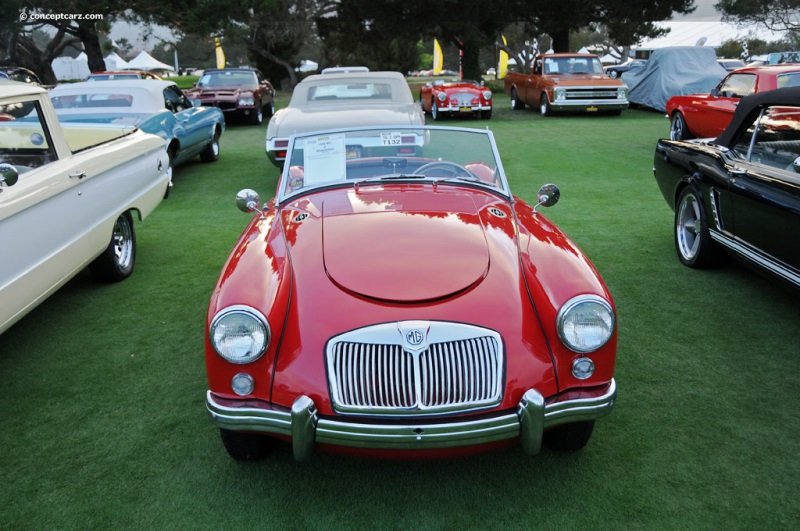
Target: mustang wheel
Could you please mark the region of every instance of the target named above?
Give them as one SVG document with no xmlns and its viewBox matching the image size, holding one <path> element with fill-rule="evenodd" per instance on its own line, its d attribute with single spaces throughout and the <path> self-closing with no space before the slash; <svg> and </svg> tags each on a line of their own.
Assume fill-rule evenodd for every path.
<svg viewBox="0 0 800 531">
<path fill-rule="evenodd" d="M 594 421 L 583 421 L 558 426 L 549 431 L 544 434 L 543 441 L 546 446 L 553 450 L 560 451 L 577 451 L 583 449 L 590 440 L 594 426 Z"/>
<path fill-rule="evenodd" d="M 105 282 L 119 282 L 129 277 L 133 273 L 136 251 L 136 239 L 133 221 L 130 213 L 126 212 L 116 220 L 109 245 L 104 252 L 95 259 L 89 266 L 90 271 L 96 279 Z"/>
<path fill-rule="evenodd" d="M 675 243 L 678 257 L 684 265 L 694 268 L 705 268 L 713 266 L 719 261 L 720 253 L 715 244 L 711 239 L 704 210 L 695 187 L 689 186 L 681 191 L 675 211 L 674 223 L 675 233 Z"/>
<path fill-rule="evenodd" d="M 672 118 L 670 126 L 670 140 L 685 140 L 691 137 L 684 117 L 681 112 L 676 112 Z"/>
<path fill-rule="evenodd" d="M 518 95 L 515 89 L 512 89 L 511 96 L 511 106 L 512 110 L 521 110 L 525 108 L 525 103 L 519 99 Z"/>
<path fill-rule="evenodd" d="M 250 123 L 253 125 L 260 125 L 263 120 L 263 111 L 260 102 L 257 103 L 254 113 L 250 115 Z"/>
<path fill-rule="evenodd" d="M 271 452 L 273 445 L 273 441 L 269 438 L 258 434 L 237 432 L 224 429 L 220 429 L 220 433 L 223 444 L 230 457 L 237 460 L 244 461 L 252 461 L 261 460 L 267 457 Z"/>
<path fill-rule="evenodd" d="M 544 116 L 548 116 L 552 115 L 552 110 L 546 93 L 542 93 L 540 99 L 540 115 L 544 117 Z"/>
<path fill-rule="evenodd" d="M 215 131 L 212 140 L 201 153 L 200 157 L 203 162 L 212 162 L 217 161 L 219 157 L 219 153 L 220 149 L 219 144 L 220 135 L 218 131 Z"/>
</svg>

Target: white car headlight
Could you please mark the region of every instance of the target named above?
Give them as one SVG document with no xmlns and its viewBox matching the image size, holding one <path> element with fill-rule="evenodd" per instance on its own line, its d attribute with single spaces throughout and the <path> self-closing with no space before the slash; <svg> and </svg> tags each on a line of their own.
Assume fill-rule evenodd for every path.
<svg viewBox="0 0 800 531">
<path fill-rule="evenodd" d="M 488 101 L 491 100 L 492 96 L 492 92 L 487 90 L 483 92 L 483 96 L 484 100 Z"/>
<path fill-rule="evenodd" d="M 254 99 L 251 95 L 250 97 L 240 97 L 237 103 L 241 106 L 250 106 L 254 105 Z"/>
<path fill-rule="evenodd" d="M 626 99 L 628 95 L 628 88 L 626 87 L 619 87 L 618 90 L 618 96 L 617 94 L 618 99 Z"/>
<path fill-rule="evenodd" d="M 564 100 L 566 97 L 566 89 L 562 88 L 556 88 L 554 91 L 554 101 Z"/>
<path fill-rule="evenodd" d="M 562 306 L 557 315 L 556 320 L 557 328 L 560 339 L 570 350 L 580 353 L 586 353 L 594 351 L 602 347 L 612 337 L 615 326 L 615 317 L 611 305 L 603 298 L 593 295 L 580 295 L 569 300 Z"/>
<path fill-rule="evenodd" d="M 260 358 L 266 350 L 271 337 L 269 325 L 263 314 L 253 308 L 247 306 L 237 305 L 226 308 L 217 314 L 212 321 L 209 331 L 210 341 L 216 352 L 227 361 L 237 364 L 244 364 L 252 362 Z"/>
<path fill-rule="evenodd" d="M 443 102 L 447 99 L 447 95 L 443 92 L 439 92 L 437 95 L 437 99 L 442 102 Z"/>
</svg>

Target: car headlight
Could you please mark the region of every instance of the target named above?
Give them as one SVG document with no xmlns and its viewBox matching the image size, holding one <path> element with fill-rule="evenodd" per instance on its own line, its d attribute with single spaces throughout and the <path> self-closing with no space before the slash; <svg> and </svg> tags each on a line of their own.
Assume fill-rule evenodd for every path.
<svg viewBox="0 0 800 531">
<path fill-rule="evenodd" d="M 439 92 L 437 95 L 437 99 L 442 102 L 443 102 L 447 99 L 447 95 L 443 92 Z"/>
<path fill-rule="evenodd" d="M 556 88 L 554 91 L 554 101 L 563 100 L 565 99 L 566 95 L 566 89 L 562 88 Z"/>
<path fill-rule="evenodd" d="M 240 97 L 237 103 L 241 106 L 250 106 L 254 105 L 254 99 L 251 95 L 250 97 Z"/>
<path fill-rule="evenodd" d="M 586 353 L 594 351 L 602 347 L 612 337 L 615 326 L 615 317 L 611 305 L 603 298 L 593 295 L 581 295 L 571 299 L 561 307 L 556 318 L 557 328 L 560 339 L 570 350 L 580 353 Z"/>
<path fill-rule="evenodd" d="M 618 96 L 617 94 L 618 99 L 626 99 L 628 95 L 628 88 L 626 87 L 619 87 L 618 90 Z"/>
<path fill-rule="evenodd" d="M 209 331 L 210 342 L 217 353 L 223 358 L 231 363 L 240 364 L 251 363 L 261 357 L 269 344 L 271 336 L 269 325 L 263 314 L 253 308 L 246 306 L 237 305 L 226 308 L 217 314 L 212 321 Z"/>
<path fill-rule="evenodd" d="M 484 100 L 488 101 L 491 100 L 492 96 L 492 92 L 487 90 L 483 92 L 483 96 Z"/>
</svg>

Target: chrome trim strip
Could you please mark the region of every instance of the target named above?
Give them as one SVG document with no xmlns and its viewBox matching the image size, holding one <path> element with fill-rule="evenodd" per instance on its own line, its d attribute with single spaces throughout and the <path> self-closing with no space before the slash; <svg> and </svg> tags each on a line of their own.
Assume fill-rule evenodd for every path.
<svg viewBox="0 0 800 531">
<path fill-rule="evenodd" d="M 761 253 L 729 236 L 710 229 L 709 234 L 714 241 L 756 264 L 771 273 L 779 277 L 796 286 L 800 287 L 800 275 L 796 271 L 779 261 Z"/>
<path fill-rule="evenodd" d="M 496 416 L 450 422 L 424 423 L 411 423 L 407 417 L 402 424 L 373 424 L 348 422 L 330 418 L 320 418 L 310 398 L 301 395 L 295 402 L 291 412 L 253 407 L 231 407 L 220 404 L 211 392 L 207 392 L 207 409 L 212 422 L 220 428 L 237 431 L 246 431 L 277 435 L 291 436 L 295 458 L 299 460 L 309 459 L 315 444 L 328 444 L 347 447 L 392 450 L 419 450 L 460 447 L 485 444 L 517 438 L 526 453 L 533 455 L 539 452 L 544 430 L 565 423 L 598 419 L 610 413 L 614 406 L 616 397 L 616 382 L 612 379 L 607 390 L 602 396 L 547 404 L 539 392 L 532 388 L 524 394 L 516 411 L 500 413 Z"/>
</svg>

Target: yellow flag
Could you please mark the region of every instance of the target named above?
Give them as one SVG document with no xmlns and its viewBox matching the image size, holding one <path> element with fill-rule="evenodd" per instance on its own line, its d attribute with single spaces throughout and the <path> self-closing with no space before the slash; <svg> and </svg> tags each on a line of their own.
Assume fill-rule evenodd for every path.
<svg viewBox="0 0 800 531">
<path fill-rule="evenodd" d="M 215 39 L 216 56 L 216 60 L 217 68 L 225 68 L 225 57 L 223 49 L 222 49 L 220 40 L 217 36 Z"/>
<path fill-rule="evenodd" d="M 433 74 L 437 75 L 441 73 L 443 69 L 443 55 L 441 47 L 437 39 L 434 39 L 433 69 Z"/>
<path fill-rule="evenodd" d="M 499 56 L 499 62 L 497 76 L 498 79 L 502 79 L 506 77 L 507 72 L 508 68 L 508 60 L 509 58 L 507 52 L 501 49 Z M 503 45 L 507 45 L 507 41 L 505 36 L 501 36 L 503 41 Z"/>
</svg>

